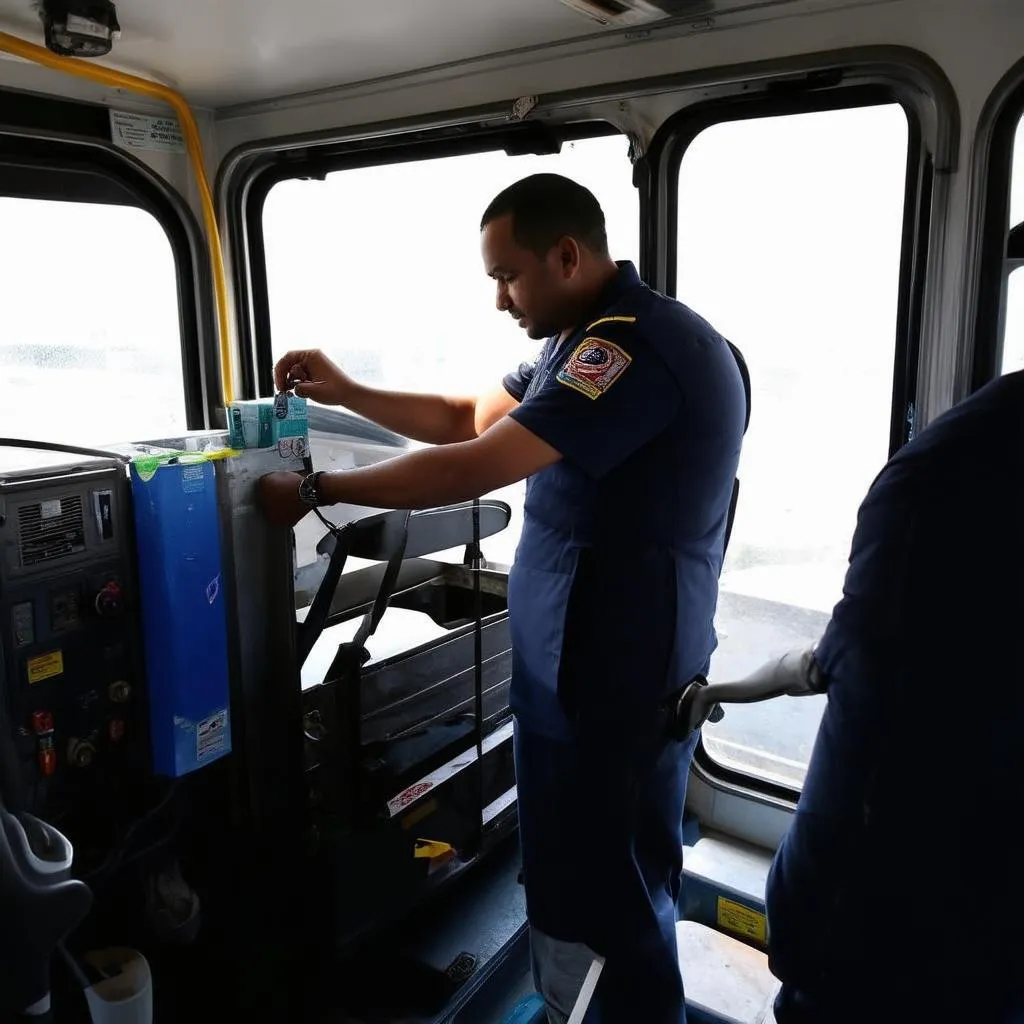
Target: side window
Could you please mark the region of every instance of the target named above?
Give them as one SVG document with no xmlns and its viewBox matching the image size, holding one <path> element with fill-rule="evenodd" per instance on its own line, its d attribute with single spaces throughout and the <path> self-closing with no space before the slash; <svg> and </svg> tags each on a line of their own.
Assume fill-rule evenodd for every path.
<svg viewBox="0 0 1024 1024">
<path fill-rule="evenodd" d="M 9 434 L 93 446 L 126 440 L 168 436 L 187 429 L 176 264 L 170 241 L 161 224 L 147 211 L 129 206 L 0 197 L 0 370 L 0 397 Z"/>
<path fill-rule="evenodd" d="M 1024 266 L 1016 266 L 1010 272 L 1007 282 L 1006 312 L 1001 361 L 1001 374 L 1024 370 L 1024 271 Z"/>
<path fill-rule="evenodd" d="M 1001 372 L 1006 373 L 1024 369 L 1024 193 L 1024 117 L 1018 125 L 1014 144 L 1011 183 L 1009 226 L 1010 230 L 1005 271 L 1007 275 L 1001 349 Z"/>
<path fill-rule="evenodd" d="M 750 671 L 777 653 L 818 640 L 840 596 L 857 512 L 871 481 L 888 458 L 908 149 L 908 119 L 896 104 L 721 122 L 704 130 L 685 151 L 679 169 L 678 271 L 677 296 L 714 324 L 745 354 L 752 381 L 752 417 L 740 464 L 741 494 L 721 583 L 718 617 L 719 647 L 712 661 L 712 678 L 725 681 Z M 721 723 L 704 727 L 704 742 L 709 755 L 728 767 L 798 787 L 802 784 L 825 699 L 816 697 L 729 707 Z"/>
<path fill-rule="evenodd" d="M 479 246 L 479 219 L 492 197 L 517 179 L 539 171 L 561 173 L 589 187 L 603 205 L 613 257 L 636 262 L 639 251 L 639 211 L 626 138 L 616 135 L 566 142 L 557 155 L 511 157 L 496 151 L 340 170 L 320 180 L 288 179 L 272 187 L 264 204 L 263 223 L 273 358 L 293 348 L 321 347 L 360 383 L 391 390 L 470 395 L 499 386 L 503 376 L 539 351 L 508 316 L 495 310 L 495 286 L 483 271 Z M 509 502 L 514 514 L 509 528 L 483 545 L 489 562 L 510 565 L 520 531 L 524 488 L 521 483 L 493 496 Z M 359 464 L 395 455 L 394 449 L 348 451 L 343 439 L 333 442 L 313 437 L 314 456 L 322 464 L 350 459 Z M 323 526 L 311 517 L 296 530 L 298 564 L 312 562 Z"/>
</svg>

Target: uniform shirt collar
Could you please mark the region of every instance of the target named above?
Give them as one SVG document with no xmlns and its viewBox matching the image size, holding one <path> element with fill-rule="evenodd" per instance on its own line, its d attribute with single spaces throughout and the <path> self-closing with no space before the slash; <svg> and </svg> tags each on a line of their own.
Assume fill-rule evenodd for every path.
<svg viewBox="0 0 1024 1024">
<path fill-rule="evenodd" d="M 591 312 L 596 316 L 619 301 L 631 290 L 639 286 L 643 283 L 632 261 L 615 261 L 619 271 L 602 290 Z"/>
</svg>

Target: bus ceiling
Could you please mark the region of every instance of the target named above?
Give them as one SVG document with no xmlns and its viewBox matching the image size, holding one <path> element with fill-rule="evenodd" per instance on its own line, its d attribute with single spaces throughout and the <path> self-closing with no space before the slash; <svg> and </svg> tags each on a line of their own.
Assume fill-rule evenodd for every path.
<svg viewBox="0 0 1024 1024">
<path fill-rule="evenodd" d="M 346 6 L 344 15 L 331 0 L 309 0 L 288 6 L 276 0 L 224 0 L 214 5 L 195 0 L 167 4 L 160 0 L 124 0 L 117 4 L 87 0 L 0 0 L 0 30 L 33 42 L 44 43 L 43 11 L 51 11 L 46 37 L 54 52 L 75 52 L 176 87 L 195 106 L 219 110 L 284 97 L 301 97 L 311 92 L 374 83 L 381 86 L 412 72 L 441 71 L 503 57 L 523 65 L 546 61 L 566 47 L 585 52 L 613 45 L 704 33 L 761 20 L 861 6 L 876 8 L 899 0 L 535 0 L 436 0 L 429 4 L 410 4 L 405 0 L 381 0 Z"/>
</svg>

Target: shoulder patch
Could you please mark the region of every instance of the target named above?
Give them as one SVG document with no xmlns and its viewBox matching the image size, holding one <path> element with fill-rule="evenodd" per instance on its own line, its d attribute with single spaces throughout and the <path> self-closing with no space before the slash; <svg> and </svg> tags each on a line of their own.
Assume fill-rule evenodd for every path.
<svg viewBox="0 0 1024 1024">
<path fill-rule="evenodd" d="M 587 331 L 592 330 L 599 325 L 613 322 L 617 322 L 633 324 L 637 322 L 636 316 L 619 315 L 603 317 L 591 323 L 587 327 Z"/>
<path fill-rule="evenodd" d="M 579 392 L 591 399 L 595 400 L 607 391 L 626 370 L 633 358 L 617 345 L 596 337 L 588 337 L 579 344 L 557 375 L 558 382 Z"/>
</svg>

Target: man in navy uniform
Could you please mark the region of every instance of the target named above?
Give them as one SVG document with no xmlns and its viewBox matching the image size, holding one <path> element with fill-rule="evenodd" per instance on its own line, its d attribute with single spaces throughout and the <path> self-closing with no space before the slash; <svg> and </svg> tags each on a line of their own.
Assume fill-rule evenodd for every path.
<svg viewBox="0 0 1024 1024">
<path fill-rule="evenodd" d="M 510 374 L 496 392 L 469 399 L 390 393 L 360 386 L 317 351 L 291 351 L 276 364 L 275 385 L 320 402 L 340 404 L 396 432 L 435 445 L 371 467 L 298 479 L 292 474 L 272 474 L 261 482 L 263 504 L 272 520 L 291 526 L 314 504 L 348 503 L 391 508 L 426 508 L 467 500 L 527 478 L 524 524 L 508 586 L 513 662 L 510 702 L 516 723 L 516 765 L 524 874 L 537 983 L 554 1022 L 566 1020 L 592 962 L 601 958 L 603 967 L 586 1021 L 608 1023 L 682 1024 L 686 1016 L 674 934 L 680 880 L 685 786 L 696 734 L 679 743 L 666 740 L 665 700 L 708 666 L 727 518 L 745 423 L 746 399 L 738 364 L 727 342 L 694 312 L 644 286 L 632 265 L 611 260 L 600 205 L 589 191 L 562 176 L 543 174 L 521 180 L 495 198 L 481 220 L 481 245 L 486 271 L 496 283 L 498 309 L 513 316 L 531 339 L 545 340 L 538 358 Z"/>
<path fill-rule="evenodd" d="M 776 853 L 767 884 L 770 967 L 783 984 L 776 1008 L 777 1024 L 853 1024 L 920 1021 L 1024 1022 L 1024 901 L 1020 881 L 1024 856 L 1019 823 L 1024 813 L 1024 591 L 1024 371 L 994 381 L 943 415 L 893 457 L 874 482 L 860 509 L 844 591 L 814 656 L 827 704 L 792 825 Z"/>
</svg>

